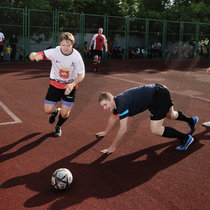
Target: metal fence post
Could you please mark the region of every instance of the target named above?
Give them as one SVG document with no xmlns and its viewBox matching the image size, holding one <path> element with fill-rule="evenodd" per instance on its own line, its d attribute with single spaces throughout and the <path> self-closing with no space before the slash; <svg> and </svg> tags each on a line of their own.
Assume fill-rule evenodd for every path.
<svg viewBox="0 0 210 210">
<path fill-rule="evenodd" d="M 59 30 L 58 17 L 58 13 L 57 9 L 56 9 L 53 14 L 54 17 L 53 18 L 54 23 L 53 24 L 53 43 L 54 47 L 57 46 L 58 42 L 57 43 Z"/>
<path fill-rule="evenodd" d="M 108 36 L 108 32 L 107 34 L 108 29 L 107 20 L 107 14 L 104 14 L 104 23 L 103 30 L 104 34 L 106 37 L 107 39 Z M 107 58 L 107 53 L 109 52 L 105 53 L 105 51 L 103 48 L 103 55 L 102 53 L 103 58 L 107 59 L 105 58 Z M 107 44 L 108 46 L 108 43 Z"/>
<path fill-rule="evenodd" d="M 198 51 L 199 39 L 199 35 L 200 27 L 199 23 L 196 23 L 196 28 L 195 41 L 195 56 L 198 57 Z"/>
<path fill-rule="evenodd" d="M 163 24 L 163 28 L 162 43 L 162 58 L 165 59 L 166 45 L 166 37 L 167 27 L 167 23 L 166 19 L 164 19 Z"/>
<path fill-rule="evenodd" d="M 81 13 L 80 14 L 80 41 L 79 46 L 80 44 L 79 48 L 80 52 L 83 58 L 84 56 L 84 35 L 85 21 L 85 16 L 83 12 Z"/>
<path fill-rule="evenodd" d="M 23 25 L 24 23 L 23 28 L 24 31 L 23 36 L 23 59 L 26 60 L 26 57 L 28 53 L 27 48 L 28 50 L 28 42 L 27 29 L 28 15 L 28 11 L 27 7 L 25 7 L 24 12 L 24 18 Z"/>
<path fill-rule="evenodd" d="M 145 23 L 145 56 L 148 57 L 148 53 L 149 41 L 149 20 L 150 19 L 146 18 Z"/>
<path fill-rule="evenodd" d="M 125 47 L 124 51 L 125 50 L 124 54 L 125 52 L 125 58 L 128 59 L 129 57 L 129 41 L 130 27 L 130 18 L 128 15 L 126 18 L 125 36 L 125 40 L 126 40 Z"/>
<path fill-rule="evenodd" d="M 179 39 L 179 57 L 180 59 L 183 55 L 183 38 L 184 24 L 182 20 L 180 23 Z"/>
</svg>

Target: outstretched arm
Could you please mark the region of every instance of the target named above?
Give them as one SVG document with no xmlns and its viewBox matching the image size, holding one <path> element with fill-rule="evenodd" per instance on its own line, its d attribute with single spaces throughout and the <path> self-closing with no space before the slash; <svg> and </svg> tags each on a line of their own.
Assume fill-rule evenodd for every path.
<svg viewBox="0 0 210 210">
<path fill-rule="evenodd" d="M 117 121 L 118 121 L 118 117 L 117 117 L 113 115 L 111 115 L 108 120 L 107 126 L 105 130 L 101 132 L 96 133 L 95 135 L 98 137 L 102 137 L 106 135 L 112 128 Z"/>
<path fill-rule="evenodd" d="M 41 53 L 32 52 L 29 56 L 30 60 L 33 61 L 38 61 L 36 62 L 43 60 L 44 57 L 43 56 Z"/>
<path fill-rule="evenodd" d="M 120 121 L 120 127 L 116 136 L 114 140 L 110 146 L 110 147 L 101 151 L 103 153 L 109 154 L 114 152 L 117 146 L 125 133 L 126 133 L 127 129 L 127 125 L 128 117 L 125 118 L 121 120 Z"/>
</svg>

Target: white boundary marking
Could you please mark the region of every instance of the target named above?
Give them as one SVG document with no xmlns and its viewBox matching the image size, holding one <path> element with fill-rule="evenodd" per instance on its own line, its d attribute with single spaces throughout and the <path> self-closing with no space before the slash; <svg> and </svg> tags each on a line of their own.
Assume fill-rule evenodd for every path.
<svg viewBox="0 0 210 210">
<path fill-rule="evenodd" d="M 145 83 L 137 82 L 131 80 L 120 78 L 119 78 L 112 76 L 103 76 L 108 78 L 120 80 L 132 83 L 141 85 L 145 85 L 143 84 Z"/>
<path fill-rule="evenodd" d="M 0 101 L 0 105 L 3 109 L 14 121 L 8 122 L 0 123 L 0 125 L 6 125 L 11 124 L 22 123 L 22 122 L 15 114 L 11 112 L 9 108 L 7 107 Z"/>
<path fill-rule="evenodd" d="M 126 79 L 116 77 L 112 76 L 103 76 L 105 77 L 113 79 L 120 80 L 136 84 L 143 85 L 145 84 L 143 83 L 134 81 Z M 205 98 L 200 97 L 191 95 L 185 95 L 186 96 L 197 99 L 202 101 L 209 102 L 210 102 L 210 100 Z M 184 95 L 180 93 L 176 91 L 171 90 L 173 91 L 169 91 L 171 92 L 179 95 Z"/>
</svg>

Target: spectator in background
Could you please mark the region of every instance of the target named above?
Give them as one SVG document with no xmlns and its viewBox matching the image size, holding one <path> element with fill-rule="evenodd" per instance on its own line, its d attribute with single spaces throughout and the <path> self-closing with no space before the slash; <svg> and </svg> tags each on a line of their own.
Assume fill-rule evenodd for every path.
<svg viewBox="0 0 210 210">
<path fill-rule="evenodd" d="M 12 34 L 12 36 L 9 41 L 9 43 L 11 46 L 12 50 L 11 54 L 11 58 L 13 61 L 16 57 L 16 53 L 18 40 L 15 34 Z"/>
<path fill-rule="evenodd" d="M 1 55 L 0 60 L 3 61 L 3 48 L 5 37 L 3 33 L 1 31 L 1 27 L 0 30 L 0 57 Z"/>
<path fill-rule="evenodd" d="M 11 44 L 7 44 L 6 51 L 6 60 L 9 61 L 11 56 L 12 49 L 10 45 Z"/>
<path fill-rule="evenodd" d="M 91 57 L 91 53 L 89 51 L 88 43 L 86 40 L 84 43 L 84 58 L 90 58 Z"/>
<path fill-rule="evenodd" d="M 19 60 L 23 60 L 23 56 L 24 50 L 23 45 L 21 43 L 19 50 Z"/>
</svg>

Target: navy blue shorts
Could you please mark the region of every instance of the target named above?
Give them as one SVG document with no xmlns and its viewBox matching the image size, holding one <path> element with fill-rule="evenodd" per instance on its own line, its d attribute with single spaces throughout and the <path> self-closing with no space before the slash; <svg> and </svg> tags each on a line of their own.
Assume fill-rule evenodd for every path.
<svg viewBox="0 0 210 210">
<path fill-rule="evenodd" d="M 173 103 L 171 99 L 170 93 L 167 87 L 159 84 L 156 84 L 156 92 L 152 101 L 152 103 L 149 109 L 151 113 L 151 115 L 150 119 L 153 120 L 160 120 L 166 117 L 167 113 L 168 113 L 171 106 L 173 106 Z"/>
</svg>

